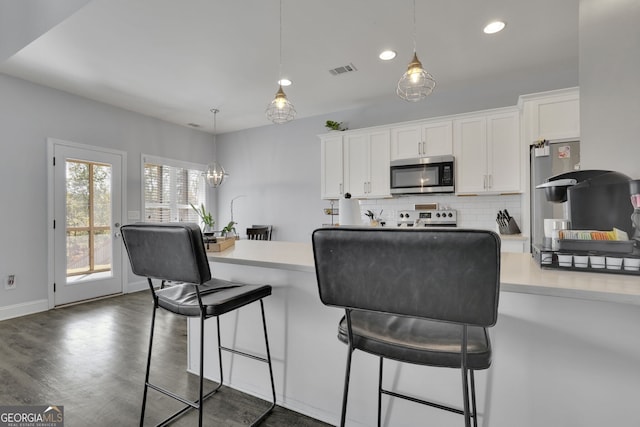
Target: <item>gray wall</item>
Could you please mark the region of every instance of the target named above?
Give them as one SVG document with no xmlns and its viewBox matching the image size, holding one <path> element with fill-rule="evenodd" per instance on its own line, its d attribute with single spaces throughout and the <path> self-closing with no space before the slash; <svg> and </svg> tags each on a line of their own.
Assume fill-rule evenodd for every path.
<svg viewBox="0 0 640 427">
<path fill-rule="evenodd" d="M 212 135 L 172 124 L 0 74 L 0 110 L 1 148 L 0 165 L 1 176 L 0 187 L 3 203 L 0 216 L 0 277 L 4 280 L 7 274 L 16 274 L 17 290 L 4 290 L 4 281 L 0 288 L 0 307 L 14 305 L 47 298 L 47 138 L 51 137 L 72 142 L 127 151 L 127 210 L 141 210 L 141 153 L 201 163 L 213 157 Z M 139 280 L 130 275 L 130 281 Z"/>
<path fill-rule="evenodd" d="M 640 179 L 640 85 L 638 81 L 640 74 L 640 1 L 636 0 L 580 0 L 580 45 L 579 68 L 582 149 L 581 160 L 584 169 L 602 168 L 620 171 L 636 179 Z"/>
</svg>

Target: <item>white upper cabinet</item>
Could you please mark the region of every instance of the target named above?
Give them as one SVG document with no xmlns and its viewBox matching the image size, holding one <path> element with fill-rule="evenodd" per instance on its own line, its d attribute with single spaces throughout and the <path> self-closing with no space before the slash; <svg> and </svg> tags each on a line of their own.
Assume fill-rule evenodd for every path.
<svg viewBox="0 0 640 427">
<path fill-rule="evenodd" d="M 408 126 L 396 127 L 391 127 L 391 160 L 447 155 L 451 155 L 453 151 L 452 144 L 452 120 L 437 122 L 417 124 Z"/>
<path fill-rule="evenodd" d="M 390 177 L 389 130 L 378 130 L 376 131 L 348 134 L 344 138 L 345 192 L 350 192 L 353 198 L 371 198 L 390 197 Z"/>
<path fill-rule="evenodd" d="M 321 136 L 321 195 L 323 199 L 337 199 L 341 198 L 344 192 L 343 167 L 343 139 L 341 134 Z"/>
<path fill-rule="evenodd" d="M 453 137 L 454 153 L 456 164 L 456 194 L 493 194 L 521 192 L 521 169 L 519 127 L 519 114 L 517 110 L 486 114 L 479 114 L 454 120 L 453 125 Z"/>
<path fill-rule="evenodd" d="M 523 111 L 523 131 L 525 146 L 543 139 L 550 140 L 567 140 L 580 138 L 580 121 L 579 88 L 572 88 L 560 90 L 521 96 L 519 102 Z"/>
</svg>

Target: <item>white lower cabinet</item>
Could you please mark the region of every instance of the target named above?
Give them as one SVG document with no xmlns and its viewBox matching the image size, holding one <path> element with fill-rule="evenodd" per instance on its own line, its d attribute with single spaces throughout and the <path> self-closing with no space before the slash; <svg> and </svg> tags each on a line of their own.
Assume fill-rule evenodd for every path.
<svg viewBox="0 0 640 427">
<path fill-rule="evenodd" d="M 517 110 L 470 116 L 454 120 L 453 127 L 453 136 L 454 154 L 456 161 L 456 194 L 487 194 L 516 193 L 521 192 L 521 167 L 519 133 L 519 114 Z"/>
<path fill-rule="evenodd" d="M 390 141 L 388 129 L 370 132 L 349 134 L 344 137 L 344 160 L 345 192 L 349 192 L 355 198 L 371 198 L 390 197 Z"/>
</svg>

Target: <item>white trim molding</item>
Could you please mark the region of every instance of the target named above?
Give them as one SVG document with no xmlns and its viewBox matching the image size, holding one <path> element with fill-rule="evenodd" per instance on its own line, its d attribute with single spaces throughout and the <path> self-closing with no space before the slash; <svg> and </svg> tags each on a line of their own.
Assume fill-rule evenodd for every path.
<svg viewBox="0 0 640 427">
<path fill-rule="evenodd" d="M 0 307 L 0 321 L 23 316 L 41 312 L 49 310 L 49 304 L 47 299 L 36 300 L 12 305 L 3 307 Z"/>
</svg>

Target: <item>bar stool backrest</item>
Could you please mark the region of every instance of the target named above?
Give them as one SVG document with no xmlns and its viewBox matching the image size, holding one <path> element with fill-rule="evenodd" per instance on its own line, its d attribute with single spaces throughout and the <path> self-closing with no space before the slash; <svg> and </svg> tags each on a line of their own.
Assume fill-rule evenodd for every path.
<svg viewBox="0 0 640 427">
<path fill-rule="evenodd" d="M 317 278 L 321 302 L 330 306 L 364 310 L 485 327 L 493 326 L 497 321 L 500 275 L 500 237 L 492 231 L 455 229 L 429 229 L 409 230 L 405 229 L 355 228 L 336 227 L 317 229 L 312 236 Z"/>
<path fill-rule="evenodd" d="M 137 223 L 122 226 L 121 231 L 132 269 L 134 274 L 154 279 L 200 284 L 211 280 L 211 272 L 207 258 L 201 231 L 197 224 L 189 223 Z"/>
</svg>

